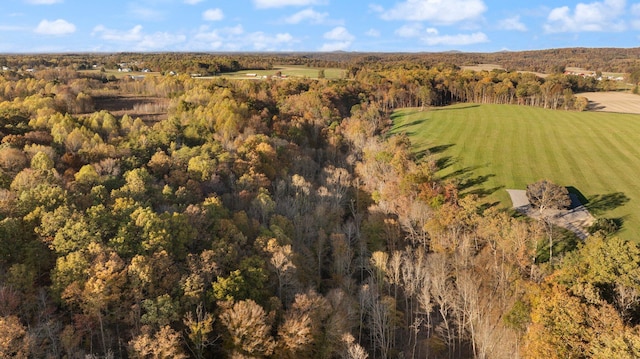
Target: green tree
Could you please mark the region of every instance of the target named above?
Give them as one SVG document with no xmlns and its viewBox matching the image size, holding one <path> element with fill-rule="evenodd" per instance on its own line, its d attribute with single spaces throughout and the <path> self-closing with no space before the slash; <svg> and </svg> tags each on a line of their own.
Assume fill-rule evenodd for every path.
<svg viewBox="0 0 640 359">
<path fill-rule="evenodd" d="M 172 299 L 170 295 L 166 294 L 163 294 L 154 299 L 143 299 L 142 306 L 145 312 L 140 319 L 142 324 L 155 326 L 159 328 L 166 326 L 178 321 L 180 317 L 179 310 L 179 304 L 177 300 Z"/>
<path fill-rule="evenodd" d="M 54 162 L 48 154 L 44 152 L 37 152 L 32 158 L 30 163 L 32 169 L 42 171 L 48 171 L 52 170 L 54 166 Z"/>
<path fill-rule="evenodd" d="M 226 300 L 228 301 L 248 299 L 262 299 L 264 286 L 267 276 L 262 268 L 246 268 L 244 271 L 239 269 L 233 271 L 226 277 L 219 277 L 212 283 L 213 289 L 213 295 L 216 300 Z"/>
<path fill-rule="evenodd" d="M 100 177 L 93 165 L 88 164 L 83 166 L 74 176 L 76 181 L 81 184 L 85 185 L 90 186 L 99 182 Z"/>
</svg>

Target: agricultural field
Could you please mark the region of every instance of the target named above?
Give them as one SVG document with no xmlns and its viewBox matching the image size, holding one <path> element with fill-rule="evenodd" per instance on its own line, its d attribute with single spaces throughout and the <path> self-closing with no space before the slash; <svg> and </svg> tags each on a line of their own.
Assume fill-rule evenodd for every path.
<svg viewBox="0 0 640 359">
<path fill-rule="evenodd" d="M 138 77 L 153 77 L 162 76 L 161 72 L 143 72 L 139 71 L 131 72 L 122 72 L 117 70 L 111 69 L 107 69 L 103 72 L 97 69 L 91 69 L 89 70 L 79 70 L 78 72 L 84 75 L 93 75 L 100 74 L 106 76 L 106 77 L 113 76 L 117 79 L 130 78 L 131 76 Z"/>
<path fill-rule="evenodd" d="M 501 65 L 495 64 L 479 64 L 475 65 L 464 65 L 459 67 L 464 70 L 476 71 L 478 72 L 483 71 L 502 70 L 506 70 Z"/>
<path fill-rule="evenodd" d="M 225 73 L 220 76 L 238 79 L 255 79 L 264 76 L 274 76 L 279 72 L 282 76 L 291 77 L 314 78 L 318 78 L 319 72 L 320 70 L 324 70 L 325 79 L 339 79 L 345 77 L 345 70 L 337 68 L 328 68 L 324 69 L 304 66 L 305 65 L 275 65 L 271 70 L 244 70 L 236 72 Z"/>
<path fill-rule="evenodd" d="M 640 114 L 640 96 L 627 92 L 591 92 L 587 93 L 581 93 L 577 95 L 585 97 L 589 100 L 589 108 L 594 111 L 628 113 Z"/>
<path fill-rule="evenodd" d="M 149 124 L 163 120 L 167 118 L 167 110 L 170 102 L 168 98 L 125 95 L 118 96 L 112 95 L 110 96 L 98 96 L 94 98 L 95 111 L 105 110 L 108 111 L 113 115 L 117 117 L 121 117 L 126 114 L 134 119 L 139 118 L 146 123 Z"/>
<path fill-rule="evenodd" d="M 568 112 L 510 105 L 487 105 L 461 104 L 448 107 L 424 110 L 408 109 L 395 111 L 393 133 L 406 133 L 410 138 L 418 154 L 432 153 L 437 159 L 441 169 L 439 174 L 444 178 L 458 180 L 464 193 L 477 193 L 487 201 L 505 208 L 512 206 L 506 189 L 524 189 L 528 184 L 545 178 L 570 188 L 582 197 L 591 213 L 598 217 L 616 218 L 623 222 L 620 237 L 636 241 L 640 240 L 640 183 L 637 178 L 640 168 L 640 115 L 594 112 Z"/>
</svg>

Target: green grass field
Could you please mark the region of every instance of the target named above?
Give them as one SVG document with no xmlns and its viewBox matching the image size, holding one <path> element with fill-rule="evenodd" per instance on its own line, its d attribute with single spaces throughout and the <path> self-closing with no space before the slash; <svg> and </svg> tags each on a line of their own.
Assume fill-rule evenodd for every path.
<svg viewBox="0 0 640 359">
<path fill-rule="evenodd" d="M 224 77 L 235 78 L 252 78 L 247 76 L 247 74 L 255 74 L 258 76 L 273 76 L 279 71 L 284 75 L 290 77 L 318 78 L 320 68 L 309 67 L 302 65 L 274 65 L 273 69 L 267 70 L 246 70 L 235 72 L 220 74 Z M 325 78 L 330 79 L 340 79 L 345 77 L 346 70 L 337 68 L 324 68 Z"/>
<path fill-rule="evenodd" d="M 568 112 L 509 105 L 487 105 L 461 104 L 453 106 L 422 111 L 418 109 L 402 109 L 393 114 L 394 126 L 391 132 L 408 134 L 418 154 L 429 152 L 438 159 L 441 169 L 439 173 L 444 178 L 458 178 L 465 193 L 478 193 L 491 203 L 496 202 L 506 208 L 512 205 L 505 189 L 525 189 L 526 185 L 541 179 L 548 179 L 556 183 L 573 188 L 588 200 L 587 206 L 596 217 L 617 218 L 623 220 L 623 229 L 618 233 L 621 237 L 640 242 L 640 115 L 587 112 Z"/>
</svg>

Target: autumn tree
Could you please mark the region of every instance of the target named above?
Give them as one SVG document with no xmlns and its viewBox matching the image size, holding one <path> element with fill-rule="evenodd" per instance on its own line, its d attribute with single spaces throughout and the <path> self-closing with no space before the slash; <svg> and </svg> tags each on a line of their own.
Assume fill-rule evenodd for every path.
<svg viewBox="0 0 640 359">
<path fill-rule="evenodd" d="M 567 188 L 556 184 L 548 180 L 542 180 L 535 183 L 527 185 L 526 194 L 532 206 L 538 210 L 538 214 L 548 228 L 549 250 L 549 261 L 551 261 L 553 257 L 553 236 L 552 225 L 549 221 L 549 215 L 548 210 L 567 208 L 572 203 Z"/>
<path fill-rule="evenodd" d="M 526 194 L 529 201 L 533 207 L 538 209 L 541 216 L 545 210 L 552 209 L 562 209 L 567 207 L 572 203 L 567 188 L 556 184 L 548 180 L 542 180 L 535 183 L 527 185 Z"/>
<path fill-rule="evenodd" d="M 275 342 L 271 334 L 271 325 L 269 317 L 262 307 L 251 299 L 226 304 L 219 317 L 222 325 L 226 328 L 227 334 L 225 337 L 225 341 L 231 355 L 243 355 L 257 357 L 262 357 L 271 355 L 275 347 Z"/>
<path fill-rule="evenodd" d="M 155 332 L 149 331 L 135 337 L 129 342 L 130 348 L 131 356 L 135 358 L 151 358 L 155 359 L 172 358 L 184 359 L 188 357 L 183 351 L 181 347 L 181 335 L 168 325 Z"/>
<path fill-rule="evenodd" d="M 217 338 L 212 338 L 213 332 L 213 326 L 214 318 L 211 314 L 206 312 L 202 304 L 198 304 L 195 311 L 195 316 L 193 312 L 188 312 L 183 319 L 186 335 L 189 341 L 187 345 L 194 356 L 199 359 L 205 357 L 205 350 L 214 343 Z"/>
<path fill-rule="evenodd" d="M 28 358 L 30 354 L 29 345 L 30 347 L 30 339 L 26 329 L 16 316 L 2 316 L 0 319 L 0 356 L 6 358 Z"/>
</svg>

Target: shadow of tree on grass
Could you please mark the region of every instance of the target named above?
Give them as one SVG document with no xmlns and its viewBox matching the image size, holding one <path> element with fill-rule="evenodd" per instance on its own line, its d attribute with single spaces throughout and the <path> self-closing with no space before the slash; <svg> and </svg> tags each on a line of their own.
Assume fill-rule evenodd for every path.
<svg viewBox="0 0 640 359">
<path fill-rule="evenodd" d="M 472 172 L 481 167 L 477 166 L 468 166 L 455 171 L 448 174 L 442 177 L 442 180 L 455 179 L 459 179 L 461 182 L 465 178 L 471 176 Z M 441 167 L 438 160 L 436 164 L 439 170 L 441 170 L 451 165 L 455 162 L 451 157 L 445 157 L 447 161 L 443 161 L 443 167 Z"/>
<path fill-rule="evenodd" d="M 585 206 L 592 214 L 596 215 L 600 215 L 608 211 L 623 206 L 631 199 L 621 192 L 614 192 L 614 193 L 594 195 L 587 198 L 587 202 Z"/>
<path fill-rule="evenodd" d="M 399 125 L 393 129 L 392 133 L 396 134 L 399 133 L 403 133 L 402 129 L 422 124 L 422 123 L 427 119 L 423 118 Z M 391 116 L 391 119 L 394 120 L 400 116 Z"/>
<path fill-rule="evenodd" d="M 442 144 L 444 145 L 439 145 L 433 146 L 427 149 L 428 152 L 432 154 L 437 154 L 445 151 L 451 147 L 455 145 L 456 144 Z"/>
<path fill-rule="evenodd" d="M 445 144 L 443 145 L 438 145 L 416 152 L 416 156 L 419 160 L 427 156 L 438 155 L 445 151 L 451 147 L 455 144 Z M 448 166 L 452 164 L 451 160 L 451 156 L 442 156 L 436 160 L 439 169 L 445 168 L 440 165 Z"/>
<path fill-rule="evenodd" d="M 570 252 L 576 249 L 581 241 L 574 233 L 565 228 L 560 227 L 553 225 L 553 254 L 554 258 L 557 258 L 564 253 Z M 541 238 L 536 245 L 536 264 L 545 263 L 549 261 L 549 242 L 548 238 Z"/>
<path fill-rule="evenodd" d="M 457 182 L 457 186 L 461 193 L 474 194 L 481 198 L 486 197 L 505 187 L 501 186 L 490 188 L 486 188 L 484 185 L 490 178 L 495 177 L 495 174 L 490 174 L 474 176 L 474 171 L 482 167 L 480 166 L 476 166 L 472 167 L 466 167 L 451 173 L 441 178 L 444 180 L 453 180 Z"/>
</svg>

